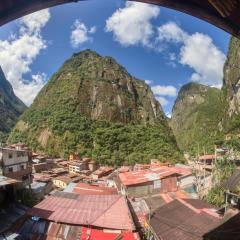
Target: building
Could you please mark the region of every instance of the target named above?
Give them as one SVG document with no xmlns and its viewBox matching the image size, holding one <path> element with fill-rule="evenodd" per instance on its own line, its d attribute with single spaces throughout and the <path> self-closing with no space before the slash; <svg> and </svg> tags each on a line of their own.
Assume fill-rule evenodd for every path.
<svg viewBox="0 0 240 240">
<path fill-rule="evenodd" d="M 72 153 L 74 154 L 70 154 L 69 157 L 69 161 L 78 161 L 82 159 L 79 155 L 80 154 Z"/>
<path fill-rule="evenodd" d="M 225 203 L 227 209 L 227 206 L 231 206 L 232 207 L 240 210 L 240 168 L 237 168 L 232 175 L 227 180 L 223 185 L 223 186 L 225 190 Z"/>
<path fill-rule="evenodd" d="M 118 193 L 118 192 L 116 188 L 112 188 L 99 185 L 94 185 L 83 183 L 70 183 L 66 189 L 65 188 L 64 192 L 68 192 L 77 193 L 83 195 L 117 195 Z"/>
<path fill-rule="evenodd" d="M 31 190 L 37 198 L 38 200 L 42 200 L 43 199 L 45 195 L 49 194 L 53 189 L 53 183 L 51 181 L 47 181 L 45 182 L 33 182 L 31 185 Z"/>
<path fill-rule="evenodd" d="M 98 229 L 72 225 L 61 223 L 57 223 L 51 222 L 47 220 L 39 219 L 37 222 L 30 218 L 27 218 L 23 223 L 19 224 L 7 232 L 2 237 L 0 233 L 0 239 L 9 239 L 13 240 L 22 239 L 56 239 L 73 240 L 77 239 L 78 240 L 85 240 L 89 239 L 94 240 L 119 240 L 117 239 L 126 240 L 140 240 L 138 233 L 128 232 L 124 232 L 116 230 L 106 229 Z"/>
<path fill-rule="evenodd" d="M 32 179 L 31 181 L 32 168 L 30 164 L 31 164 L 31 158 L 28 149 L 22 148 L 18 145 L 15 148 L 11 147 L 6 147 L 0 148 L 0 164 L 2 168 L 1 173 L 2 171 L 2 175 L 7 176 L 5 177 L 13 178 L 22 182 L 22 186 L 26 186 L 31 184 Z"/>
<path fill-rule="evenodd" d="M 100 167 L 99 169 L 92 173 L 92 175 L 91 175 L 94 180 L 97 180 L 112 173 L 114 169 L 111 167 Z"/>
<path fill-rule="evenodd" d="M 90 226 L 94 228 L 103 229 L 108 229 L 117 230 L 123 232 L 135 232 L 135 226 L 126 200 L 124 196 L 116 195 L 83 195 L 71 193 L 61 192 L 56 192 L 54 195 L 47 197 L 41 202 L 28 211 L 29 215 L 53 222 L 73 225 L 80 226 Z"/>
<path fill-rule="evenodd" d="M 240 223 L 240 213 L 237 213 L 230 217 L 228 215 L 221 224 L 214 229 L 205 234 L 203 237 L 204 240 L 239 240 L 240 226 L 239 221 Z"/>
<path fill-rule="evenodd" d="M 66 176 L 60 176 L 58 177 L 57 177 L 52 180 L 55 187 L 59 188 L 63 188 L 63 189 L 67 187 L 68 184 L 72 182 L 72 179 L 70 177 Z"/>
<path fill-rule="evenodd" d="M 130 197 L 140 197 L 147 196 L 153 194 L 157 194 L 169 192 L 174 192 L 178 190 L 179 182 L 179 177 L 190 176 L 188 175 L 192 173 L 188 169 L 180 168 L 174 166 L 170 167 L 163 166 L 159 167 L 146 168 L 146 170 L 142 170 L 123 173 L 119 173 L 119 182 L 118 187 L 120 184 L 122 194 L 126 194 Z"/>
<path fill-rule="evenodd" d="M 203 236 L 210 231 L 220 224 L 221 219 L 217 213 L 217 210 L 213 208 L 213 206 L 201 200 L 195 199 L 176 199 L 171 202 L 157 209 L 151 218 L 150 223 L 150 230 L 151 230 L 155 240 L 199 240 L 204 239 Z"/>
<path fill-rule="evenodd" d="M 89 170 L 88 165 L 88 161 L 73 161 L 68 164 L 70 174 L 71 173 L 79 173 L 84 170 Z"/>
</svg>

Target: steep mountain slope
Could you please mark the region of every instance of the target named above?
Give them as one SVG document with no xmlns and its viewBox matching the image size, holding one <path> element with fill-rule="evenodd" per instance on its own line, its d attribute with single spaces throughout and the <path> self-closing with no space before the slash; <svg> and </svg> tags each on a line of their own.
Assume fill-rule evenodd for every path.
<svg viewBox="0 0 240 240">
<path fill-rule="evenodd" d="M 89 50 L 87 50 L 74 55 L 71 59 L 67 60 L 57 73 L 53 76 L 46 86 L 41 91 L 32 105 L 23 115 L 9 138 L 9 142 L 25 141 L 36 149 L 44 150 L 52 155 L 63 155 L 75 151 L 83 155 L 92 156 L 100 161 L 115 164 L 119 164 L 124 161 L 129 163 L 134 162 L 145 162 L 154 157 L 163 160 L 177 161 L 181 160 L 181 155 L 172 132 L 170 128 L 160 105 L 156 100 L 151 90 L 144 82 L 133 77 L 111 57 L 102 57 L 96 53 Z"/>
<path fill-rule="evenodd" d="M 191 153 L 196 153 L 198 149 L 202 152 L 204 148 L 206 152 L 213 150 L 215 141 L 219 138 L 219 124 L 222 118 L 223 110 L 223 98 L 221 90 L 203 85 L 195 83 L 190 83 L 183 86 L 180 91 L 174 105 L 173 109 L 172 118 L 170 123 L 177 140 L 178 145 L 182 150 L 187 151 Z"/>
<path fill-rule="evenodd" d="M 10 83 L 7 81 L 5 76 L 0 66 L 0 142 L 3 135 L 10 132 L 11 128 L 13 128 L 16 123 L 19 116 L 23 113 L 26 108 L 26 107 L 22 101 L 15 95 L 12 87 Z"/>
<path fill-rule="evenodd" d="M 223 125 L 225 134 L 233 133 L 231 134 L 235 135 L 240 133 L 240 40 L 236 38 L 232 37 L 229 45 L 229 49 L 226 63 L 224 69 L 224 80 L 223 91 L 225 95 L 226 99 L 225 114 L 224 113 Z"/>
</svg>

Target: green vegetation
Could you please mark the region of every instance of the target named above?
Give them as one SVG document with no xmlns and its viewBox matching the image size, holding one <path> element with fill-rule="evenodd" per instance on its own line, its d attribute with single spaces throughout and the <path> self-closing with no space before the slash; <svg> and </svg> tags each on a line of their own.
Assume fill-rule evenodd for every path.
<svg viewBox="0 0 240 240">
<path fill-rule="evenodd" d="M 214 146 L 218 141 L 222 139 L 222 134 L 219 130 L 219 123 L 221 122 L 223 111 L 224 98 L 222 94 L 221 90 L 214 88 L 195 83 L 190 83 L 184 86 L 183 86 L 179 93 L 179 94 L 174 106 L 172 115 L 171 124 L 179 146 L 183 151 L 186 151 L 195 156 L 198 152 L 202 154 L 206 152 L 210 153 L 214 151 Z"/>
<path fill-rule="evenodd" d="M 6 79 L 2 70 L 0 66 L 0 141 L 5 141 L 6 139 L 6 134 L 10 132 L 11 128 L 13 128 L 16 123 L 18 118 L 23 112 L 26 108 L 26 107 L 22 101 L 16 97 L 10 84 Z"/>
<path fill-rule="evenodd" d="M 150 89 L 143 81 L 135 79 L 127 73 L 125 69 L 116 63 L 113 59 L 108 57 L 104 58 L 88 50 L 74 56 L 63 65 L 61 69 L 57 72 L 39 94 L 33 104 L 22 116 L 10 135 L 8 142 L 26 142 L 35 150 L 43 151 L 53 156 L 66 156 L 70 153 L 77 152 L 83 156 L 91 156 L 101 163 L 110 165 L 133 164 L 137 162 L 146 163 L 152 158 L 157 158 L 163 161 L 182 162 L 184 157 L 177 146 L 175 139 L 161 108 Z"/>
<path fill-rule="evenodd" d="M 25 189 L 18 190 L 17 193 L 17 199 L 19 199 L 22 204 L 26 206 L 31 208 L 39 202 L 39 201 L 37 197 L 31 190 L 27 189 L 23 188 Z"/>
<path fill-rule="evenodd" d="M 236 167 L 236 165 L 232 162 L 227 159 L 228 158 L 224 158 L 222 159 L 217 161 L 216 165 L 215 163 L 215 168 L 213 174 L 213 187 L 209 192 L 207 196 L 207 201 L 210 203 L 219 207 L 222 207 L 224 204 L 225 199 L 224 198 L 224 192 L 223 183 L 231 176 L 234 171 Z"/>
<path fill-rule="evenodd" d="M 8 135 L 6 133 L 0 132 L 0 143 L 6 143 L 7 141 Z"/>
</svg>

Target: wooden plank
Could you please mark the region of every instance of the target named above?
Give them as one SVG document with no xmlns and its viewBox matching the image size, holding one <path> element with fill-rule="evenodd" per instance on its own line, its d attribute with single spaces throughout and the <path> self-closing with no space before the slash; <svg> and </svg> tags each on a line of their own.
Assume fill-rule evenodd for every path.
<svg viewBox="0 0 240 240">
<path fill-rule="evenodd" d="M 223 0 L 225 1 L 217 0 L 208 0 L 211 5 L 218 11 L 221 16 L 225 18 L 230 16 L 232 13 L 235 7 L 237 7 L 237 1 L 235 0 Z"/>
</svg>

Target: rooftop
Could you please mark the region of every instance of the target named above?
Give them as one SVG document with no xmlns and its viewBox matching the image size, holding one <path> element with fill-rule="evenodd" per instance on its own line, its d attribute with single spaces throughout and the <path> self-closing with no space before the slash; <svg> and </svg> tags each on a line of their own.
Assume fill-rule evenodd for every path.
<svg viewBox="0 0 240 240">
<path fill-rule="evenodd" d="M 118 239 L 118 237 L 122 240 L 136 240 L 140 239 L 137 233 L 117 231 L 112 231 L 104 229 L 100 230 L 99 229 L 87 228 L 79 226 L 76 226 L 65 224 L 51 222 L 44 220 L 35 221 L 29 218 L 23 222 L 14 227 L 11 231 L 7 232 L 4 239 L 12 239 L 10 240 L 19 239 L 46 239 L 51 240 L 56 239 L 73 240 L 84 240 L 88 239 L 95 240 L 114 240 Z M 1 236 L 0 234 L 0 239 L 2 239 Z"/>
<path fill-rule="evenodd" d="M 73 191 L 71 192 L 77 193 L 83 195 L 105 195 L 118 194 L 118 192 L 116 188 L 113 188 L 96 185 L 92 185 L 83 183 L 77 183 L 71 190 Z"/>
<path fill-rule="evenodd" d="M 168 177 L 172 175 L 176 175 L 176 174 L 180 176 L 190 175 L 191 171 L 188 169 L 172 166 L 170 167 L 162 166 L 160 167 L 154 167 L 144 170 L 135 171 L 122 173 L 119 174 L 119 177 L 122 183 L 126 186 L 135 185 L 147 182 L 149 182 L 162 179 Z"/>
<path fill-rule="evenodd" d="M 205 211 L 205 209 L 199 209 L 195 208 L 192 204 L 194 200 L 191 202 L 186 202 L 185 200 L 175 199 L 175 200 L 159 208 L 154 214 L 150 221 L 150 225 L 151 225 L 154 231 L 160 239 L 165 240 L 177 240 L 175 239 L 184 240 L 198 240 L 203 239 L 203 235 L 216 227 L 220 222 L 220 218 L 215 215 L 213 210 Z"/>
<path fill-rule="evenodd" d="M 236 190 L 240 183 L 240 170 L 238 167 L 234 172 L 231 177 L 229 177 L 225 183 L 223 185 L 224 188 L 226 189 L 234 192 Z"/>
<path fill-rule="evenodd" d="M 130 231 L 135 230 L 135 228 L 125 197 L 117 195 L 82 195 L 70 193 L 65 193 L 59 192 L 58 196 L 54 195 L 46 198 L 41 202 L 31 209 L 30 209 L 28 213 L 33 216 L 37 216 L 44 219 L 55 222 L 60 222 L 68 224 L 94 226 L 104 228 L 124 230 L 128 230 Z"/>
<path fill-rule="evenodd" d="M 0 175 L 0 187 L 2 187 L 8 185 L 19 183 L 19 181 L 15 179 L 10 178 L 3 176 Z"/>
</svg>

